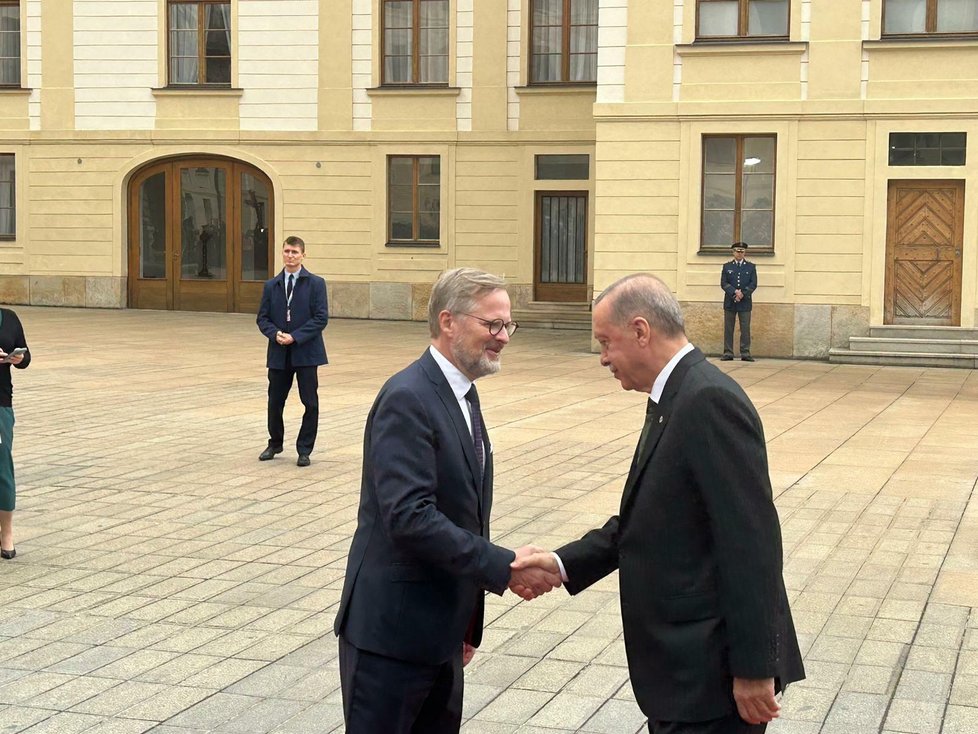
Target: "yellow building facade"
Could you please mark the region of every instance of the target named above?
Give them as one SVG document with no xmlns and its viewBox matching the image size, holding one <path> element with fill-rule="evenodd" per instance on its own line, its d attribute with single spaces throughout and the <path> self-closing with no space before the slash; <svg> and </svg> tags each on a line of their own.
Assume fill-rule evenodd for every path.
<svg viewBox="0 0 978 734">
<path fill-rule="evenodd" d="M 719 276 L 733 240 L 747 240 L 761 281 L 754 298 L 755 355 L 822 357 L 872 325 L 896 323 L 976 327 L 978 273 L 978 159 L 967 150 L 978 134 L 978 2 L 863 0 L 820 4 L 809 0 L 19 0 L 0 2 L 0 296 L 7 303 L 254 312 L 262 281 L 280 269 L 280 242 L 291 233 L 308 242 L 307 265 L 329 282 L 331 314 L 340 317 L 422 319 L 430 283 L 443 268 L 470 264 L 502 274 L 510 281 L 518 317 L 560 323 L 561 313 L 585 317 L 592 295 L 625 272 L 654 271 L 670 284 L 686 307 L 690 337 L 708 351 L 719 351 L 721 327 Z"/>
</svg>

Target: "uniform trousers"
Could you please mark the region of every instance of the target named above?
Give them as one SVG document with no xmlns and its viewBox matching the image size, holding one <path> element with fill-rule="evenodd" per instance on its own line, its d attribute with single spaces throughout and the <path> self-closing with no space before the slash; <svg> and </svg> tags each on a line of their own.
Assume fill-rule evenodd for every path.
<svg viewBox="0 0 978 734">
<path fill-rule="evenodd" d="M 741 311 L 737 311 L 724 309 L 724 355 L 733 357 L 733 339 L 735 320 L 739 319 L 740 325 L 740 357 L 750 356 L 751 334 L 750 330 L 751 314 L 751 310 Z"/>
<path fill-rule="evenodd" d="M 291 349 L 287 349 L 285 369 L 268 368 L 268 401 L 267 418 L 269 438 L 268 447 L 282 449 L 284 440 L 284 429 L 283 412 L 286 401 L 293 384 L 293 378 L 297 379 L 300 399 L 305 408 L 296 442 L 297 453 L 301 455 L 312 454 L 318 431 L 319 413 L 318 390 L 318 366 L 306 366 L 294 367 L 291 363 Z"/>
</svg>

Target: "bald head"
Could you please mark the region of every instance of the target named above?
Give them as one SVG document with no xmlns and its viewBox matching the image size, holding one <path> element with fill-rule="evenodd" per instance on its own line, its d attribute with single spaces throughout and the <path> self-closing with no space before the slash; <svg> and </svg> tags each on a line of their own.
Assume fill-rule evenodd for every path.
<svg viewBox="0 0 978 734">
<path fill-rule="evenodd" d="M 638 316 L 645 319 L 656 332 L 667 339 L 672 339 L 685 336 L 684 319 L 678 302 L 667 285 L 659 277 L 646 273 L 636 273 L 619 279 L 606 288 L 595 300 L 595 306 L 606 300 L 612 321 L 622 328 Z"/>
</svg>

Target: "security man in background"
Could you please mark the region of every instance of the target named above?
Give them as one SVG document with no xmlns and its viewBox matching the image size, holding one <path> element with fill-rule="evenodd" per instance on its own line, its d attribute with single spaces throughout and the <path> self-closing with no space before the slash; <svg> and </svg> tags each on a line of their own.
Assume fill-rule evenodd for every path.
<svg viewBox="0 0 978 734">
<path fill-rule="evenodd" d="M 740 356 L 742 361 L 751 362 L 755 361 L 750 352 L 751 337 L 750 330 L 752 303 L 752 293 L 757 289 L 757 279 L 756 266 L 744 258 L 748 245 L 744 242 L 736 242 L 731 245 L 734 259 L 724 264 L 721 272 L 720 285 L 724 292 L 724 348 L 721 361 L 733 361 L 733 341 L 735 318 L 740 320 Z"/>
</svg>

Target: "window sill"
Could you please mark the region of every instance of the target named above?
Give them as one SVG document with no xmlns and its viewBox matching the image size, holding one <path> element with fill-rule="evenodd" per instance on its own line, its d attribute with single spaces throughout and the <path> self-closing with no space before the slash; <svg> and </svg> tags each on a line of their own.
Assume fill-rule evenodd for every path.
<svg viewBox="0 0 978 734">
<path fill-rule="evenodd" d="M 724 249 L 718 248 L 701 248 L 696 254 L 700 256 L 722 256 L 728 259 L 733 259 L 733 255 L 729 247 Z M 744 259 L 749 259 L 756 256 L 763 257 L 773 257 L 776 253 L 774 248 L 757 249 L 750 247 Z"/>
<path fill-rule="evenodd" d="M 521 95 L 563 95 L 596 96 L 597 84 L 592 82 L 582 83 L 573 82 L 575 83 L 540 83 L 515 87 L 516 94 Z"/>
<path fill-rule="evenodd" d="M 808 42 L 798 42 L 787 40 L 770 40 L 766 41 L 737 39 L 726 41 L 700 41 L 690 44 L 677 44 L 675 48 L 678 55 L 683 56 L 718 56 L 752 54 L 775 55 L 802 55 L 808 48 Z"/>
<path fill-rule="evenodd" d="M 973 49 L 978 41 L 978 35 L 958 35 L 952 36 L 923 35 L 919 36 L 896 36 L 886 37 L 879 40 L 869 40 L 863 41 L 863 48 L 867 50 L 880 50 L 917 49 L 922 47 L 939 48 L 966 48 Z"/>
<path fill-rule="evenodd" d="M 437 249 L 441 247 L 440 242 L 408 242 L 398 241 L 396 242 L 386 242 L 384 247 L 391 248 L 414 249 Z"/>
<path fill-rule="evenodd" d="M 198 86 L 175 87 L 152 88 L 151 91 L 154 96 L 163 97 L 169 96 L 204 97 L 210 96 L 223 97 L 239 97 L 243 95 L 243 88 L 216 87 Z"/>
<path fill-rule="evenodd" d="M 0 86 L 0 94 L 15 95 L 29 95 L 33 90 L 32 88 L 28 88 L 11 86 Z"/>
<path fill-rule="evenodd" d="M 366 93 L 369 97 L 426 96 L 458 96 L 462 90 L 458 87 L 439 86 L 425 85 L 403 85 L 401 86 L 389 85 L 377 87 L 367 88 Z"/>
</svg>

